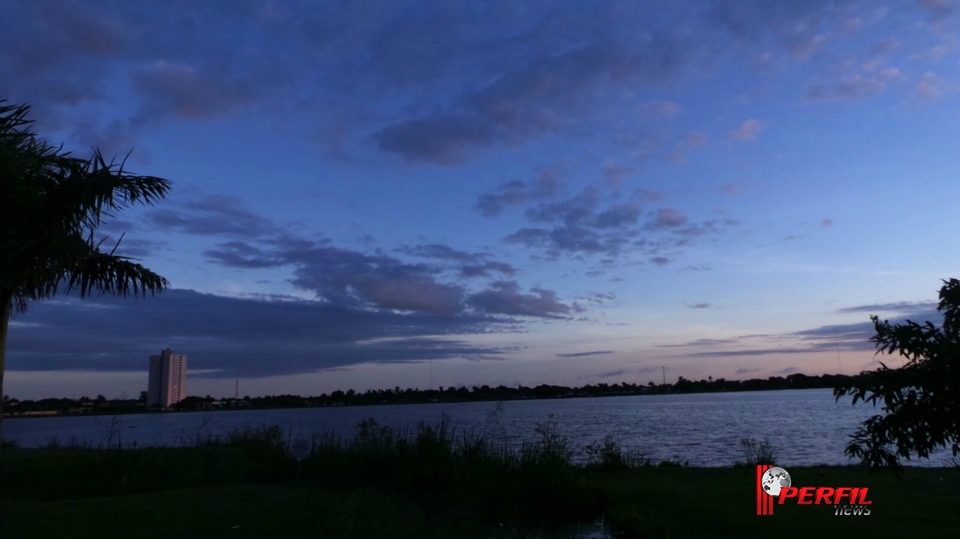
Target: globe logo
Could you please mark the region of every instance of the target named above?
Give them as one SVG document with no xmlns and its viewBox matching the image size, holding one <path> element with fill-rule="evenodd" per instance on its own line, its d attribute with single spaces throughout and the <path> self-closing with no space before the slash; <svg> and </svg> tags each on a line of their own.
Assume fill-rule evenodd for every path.
<svg viewBox="0 0 960 539">
<path fill-rule="evenodd" d="M 761 479 L 761 483 L 763 490 L 772 496 L 779 496 L 781 488 L 791 486 L 791 479 L 789 474 L 785 469 L 778 467 L 772 467 L 764 472 Z"/>
</svg>

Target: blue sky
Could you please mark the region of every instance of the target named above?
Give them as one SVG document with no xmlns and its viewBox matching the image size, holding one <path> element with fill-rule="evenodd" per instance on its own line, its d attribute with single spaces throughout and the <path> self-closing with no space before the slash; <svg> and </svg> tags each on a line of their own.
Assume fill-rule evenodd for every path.
<svg viewBox="0 0 960 539">
<path fill-rule="evenodd" d="M 645 382 L 667 378 L 749 378 L 791 373 L 855 372 L 875 366 L 869 317 L 935 319 L 936 291 L 960 264 L 954 244 L 960 219 L 948 201 L 959 199 L 960 61 L 956 6 L 948 0 L 905 2 L 470 2 L 250 2 L 165 3 L 13 1 L 0 24 L 0 73 L 4 99 L 30 104 L 40 133 L 83 155 L 91 146 L 121 156 L 133 148 L 128 169 L 173 180 L 173 193 L 157 207 L 126 211 L 100 230 L 112 238 L 126 234 L 119 250 L 169 278 L 172 289 L 152 299 L 62 297 L 35 305 L 11 324 L 6 392 L 17 397 L 81 394 L 134 395 L 146 386 L 147 357 L 167 345 L 189 356 L 191 394 L 231 395 L 237 377 L 245 394 L 284 393 L 316 394 L 340 388 L 428 387 L 431 360 L 434 385 Z"/>
</svg>

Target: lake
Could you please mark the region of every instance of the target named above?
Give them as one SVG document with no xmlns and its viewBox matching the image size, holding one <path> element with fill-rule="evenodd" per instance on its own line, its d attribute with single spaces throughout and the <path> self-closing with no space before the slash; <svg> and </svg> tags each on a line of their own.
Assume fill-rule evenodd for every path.
<svg viewBox="0 0 960 539">
<path fill-rule="evenodd" d="M 362 419 L 372 417 L 380 424 L 401 428 L 422 422 L 435 423 L 444 413 L 465 430 L 498 432 L 513 445 L 535 437 L 536 424 L 553 421 L 561 433 L 568 435 L 578 449 L 609 434 L 625 448 L 640 451 L 653 460 L 679 460 L 693 466 L 728 466 L 744 458 L 739 442 L 742 438 L 769 439 L 777 451 L 779 463 L 785 466 L 850 463 L 842 453 L 850 435 L 859 423 L 880 410 L 862 403 L 852 407 L 849 397 L 836 402 L 830 389 L 753 392 L 630 396 L 618 397 L 511 401 L 504 402 L 496 418 L 490 417 L 498 403 L 485 402 L 255 410 L 101 416 L 28 418 L 3 421 L 4 436 L 27 448 L 47 445 L 54 437 L 61 443 L 72 440 L 97 446 L 111 441 L 128 446 L 189 444 L 199 436 L 220 434 L 245 425 L 280 425 L 294 438 L 332 429 L 350 435 Z M 940 466 L 950 457 L 947 450 L 926 461 L 909 461 L 913 465 Z"/>
</svg>

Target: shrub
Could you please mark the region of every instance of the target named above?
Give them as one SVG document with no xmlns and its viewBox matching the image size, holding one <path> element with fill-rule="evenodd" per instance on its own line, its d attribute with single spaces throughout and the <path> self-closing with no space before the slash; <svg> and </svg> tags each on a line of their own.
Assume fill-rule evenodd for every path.
<svg viewBox="0 0 960 539">
<path fill-rule="evenodd" d="M 611 435 L 607 435 L 602 442 L 594 442 L 584 447 L 584 452 L 587 458 L 587 466 L 604 471 L 614 471 L 628 469 L 648 465 L 649 461 L 642 453 L 625 451 L 618 445 Z"/>
<path fill-rule="evenodd" d="M 735 463 L 735 467 L 749 467 L 761 464 L 765 464 L 776 465 L 777 452 L 769 440 L 765 438 L 764 440 L 758 442 L 755 438 L 744 438 L 740 440 L 740 445 L 744 455 L 744 460 L 739 462 Z"/>
</svg>

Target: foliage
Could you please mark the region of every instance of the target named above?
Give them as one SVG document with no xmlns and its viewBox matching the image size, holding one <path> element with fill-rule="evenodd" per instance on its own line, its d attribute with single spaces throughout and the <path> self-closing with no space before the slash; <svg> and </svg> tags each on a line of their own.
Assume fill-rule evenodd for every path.
<svg viewBox="0 0 960 539">
<path fill-rule="evenodd" d="M 649 466 L 650 462 L 641 452 L 624 451 L 611 435 L 607 435 L 601 442 L 594 442 L 584 447 L 584 453 L 588 460 L 590 467 L 603 471 L 619 471 L 642 466 Z"/>
<path fill-rule="evenodd" d="M 744 460 L 734 465 L 738 467 L 751 467 L 760 464 L 776 465 L 777 452 L 771 442 L 767 439 L 760 441 L 753 438 L 744 438 L 740 440 L 740 445 L 744 455 Z"/>
<path fill-rule="evenodd" d="M 89 159 L 77 158 L 37 136 L 30 128 L 33 121 L 26 119 L 31 107 L 6 105 L 0 100 L 0 196 L 12 211 L 0 211 L 0 264 L 4 269 L 0 281 L 0 295 L 13 295 L 15 308 L 22 311 L 27 301 L 47 298 L 57 293 L 63 284 L 68 290 L 78 289 L 82 297 L 94 292 L 137 295 L 159 292 L 168 285 L 166 280 L 126 257 L 115 255 L 116 244 L 109 253 L 99 250 L 104 240 L 96 240 L 94 234 L 104 217 L 135 204 L 151 205 L 165 197 L 171 182 L 161 178 L 134 175 L 124 169 L 125 162 L 107 161 L 97 149 Z"/>
<path fill-rule="evenodd" d="M 958 405 L 958 358 L 960 354 L 960 280 L 949 279 L 940 290 L 938 309 L 944 316 L 942 329 L 928 321 L 922 325 L 909 320 L 904 324 L 891 325 L 888 321 L 880 322 L 877 316 L 871 316 L 877 334 L 870 340 L 876 344 L 877 353 L 899 354 L 907 360 L 901 368 L 890 368 L 883 362 L 878 370 L 863 374 L 854 385 L 839 385 L 834 391 L 837 400 L 846 395 L 852 395 L 854 404 L 861 401 L 875 405 L 881 402 L 884 413 L 872 416 L 858 427 L 845 451 L 850 458 L 857 458 L 870 467 L 900 468 L 900 459 L 910 459 L 912 455 L 928 459 L 932 451 L 950 446 L 954 456 L 960 454 L 958 423 L 960 412 Z"/>
</svg>

